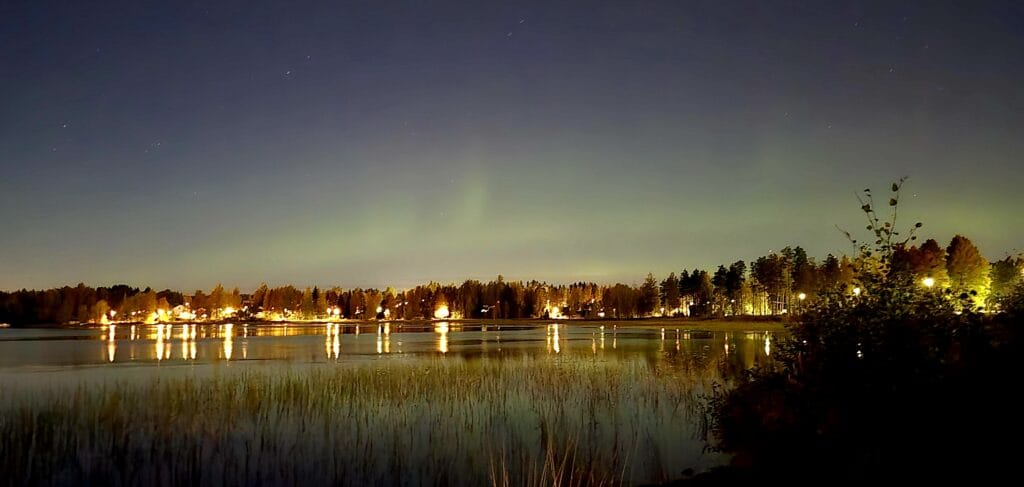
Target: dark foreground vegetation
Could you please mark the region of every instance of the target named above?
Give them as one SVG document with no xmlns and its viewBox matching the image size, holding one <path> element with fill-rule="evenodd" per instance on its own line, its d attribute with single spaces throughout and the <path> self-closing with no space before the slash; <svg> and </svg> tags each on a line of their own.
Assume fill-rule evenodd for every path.
<svg viewBox="0 0 1024 487">
<path fill-rule="evenodd" d="M 855 279 L 862 292 L 855 297 L 841 290 L 823 293 L 791 328 L 791 337 L 780 346 L 779 369 L 752 371 L 749 380 L 732 390 L 720 392 L 712 402 L 717 447 L 733 455 L 732 466 L 699 479 L 732 483 L 743 479 L 839 482 L 905 479 L 917 483 L 929 480 L 978 482 L 1011 477 L 1018 467 L 1024 398 L 1019 392 L 1024 318 L 1024 288 L 1019 278 L 1000 303 L 999 310 L 985 313 L 974 290 L 957 293 L 923 285 L 899 260 L 910 237 L 897 234 L 894 224 L 900 184 L 893 186 L 892 215 L 883 222 L 869 200 L 865 203 L 873 244 L 860 246 Z"/>
</svg>

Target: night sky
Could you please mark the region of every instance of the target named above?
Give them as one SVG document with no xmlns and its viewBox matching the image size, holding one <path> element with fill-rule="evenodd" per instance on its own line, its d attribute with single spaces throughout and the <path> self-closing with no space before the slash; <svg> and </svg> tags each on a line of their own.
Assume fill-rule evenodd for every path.
<svg viewBox="0 0 1024 487">
<path fill-rule="evenodd" d="M 0 8 L 0 289 L 115 283 L 184 289 L 271 284 L 377 286 L 494 278 L 639 282 L 644 276 L 753 258 L 787 245 L 802 245 L 814 257 L 851 250 L 834 225 L 864 231 L 854 191 L 872 186 L 880 193 L 899 176 L 910 175 L 901 214 L 945 245 L 955 232 L 966 234 L 993 260 L 1019 250 L 1024 239 L 1024 11 L 1019 2 L 576 2 L 331 2 L 227 1 L 191 2 L 3 0 Z"/>
</svg>

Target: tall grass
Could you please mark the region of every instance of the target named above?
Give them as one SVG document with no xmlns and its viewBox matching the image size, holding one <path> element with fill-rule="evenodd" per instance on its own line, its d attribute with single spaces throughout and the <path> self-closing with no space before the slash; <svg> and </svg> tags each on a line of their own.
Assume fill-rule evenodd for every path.
<svg viewBox="0 0 1024 487">
<path fill-rule="evenodd" d="M 684 467 L 705 467 L 719 460 L 701 453 L 703 414 L 699 397 L 711 381 L 699 370 L 650 364 L 641 358 L 613 362 L 535 358 L 469 361 L 449 358 L 423 362 L 343 367 L 324 365 L 243 367 L 202 377 L 88 383 L 72 387 L 0 386 L 0 482 L 5 484 L 212 485 L 290 484 L 313 482 L 354 485 L 486 484 L 501 485 L 568 485 L 649 482 L 678 477 Z"/>
</svg>

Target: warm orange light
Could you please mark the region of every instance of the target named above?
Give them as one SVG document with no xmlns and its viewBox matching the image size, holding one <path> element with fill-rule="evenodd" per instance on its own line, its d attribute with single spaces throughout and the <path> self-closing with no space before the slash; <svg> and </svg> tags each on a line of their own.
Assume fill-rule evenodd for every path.
<svg viewBox="0 0 1024 487">
<path fill-rule="evenodd" d="M 438 351 L 445 355 L 449 350 L 448 345 L 448 341 L 449 323 L 445 322 L 440 322 L 435 327 L 435 332 L 439 334 L 438 343 Z"/>
<path fill-rule="evenodd" d="M 224 327 L 224 336 L 223 349 L 224 355 L 226 360 L 231 360 L 233 351 L 233 345 L 232 334 L 233 324 L 225 324 Z"/>
<path fill-rule="evenodd" d="M 438 319 L 445 319 L 449 317 L 450 313 L 447 305 L 440 305 L 434 312 L 434 317 Z"/>
<path fill-rule="evenodd" d="M 922 280 L 922 284 L 927 288 L 932 288 L 935 284 L 935 280 L 931 277 L 927 277 Z"/>
</svg>

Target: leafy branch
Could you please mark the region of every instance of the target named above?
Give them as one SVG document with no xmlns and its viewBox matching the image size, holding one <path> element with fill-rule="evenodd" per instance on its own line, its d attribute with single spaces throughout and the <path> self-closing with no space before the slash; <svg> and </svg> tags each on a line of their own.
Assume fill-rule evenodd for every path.
<svg viewBox="0 0 1024 487">
<path fill-rule="evenodd" d="M 861 204 L 861 209 L 867 220 L 866 230 L 872 232 L 874 236 L 873 248 L 870 244 L 858 242 L 849 231 L 837 227 L 853 245 L 856 252 L 862 257 L 876 257 L 881 260 L 883 264 L 888 264 L 893 254 L 897 249 L 905 247 L 908 243 L 917 239 L 916 230 L 922 227 L 922 222 L 917 222 L 905 232 L 897 231 L 898 212 L 901 190 L 908 177 L 903 176 L 896 182 L 892 183 L 888 206 L 891 210 L 887 219 L 883 220 L 876 205 L 872 191 L 868 188 L 854 195 Z"/>
</svg>

